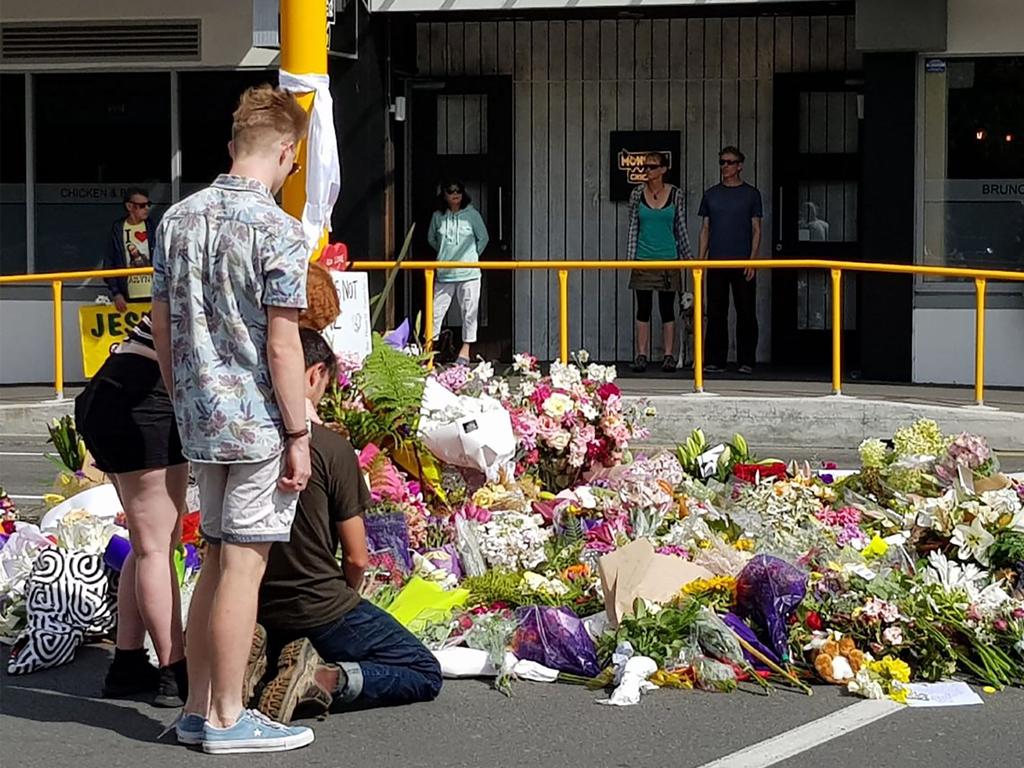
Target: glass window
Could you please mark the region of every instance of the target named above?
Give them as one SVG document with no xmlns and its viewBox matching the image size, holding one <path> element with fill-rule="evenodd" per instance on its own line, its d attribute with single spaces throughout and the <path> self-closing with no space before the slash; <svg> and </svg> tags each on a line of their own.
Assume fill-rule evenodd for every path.
<svg viewBox="0 0 1024 768">
<path fill-rule="evenodd" d="M 24 76 L 20 74 L 2 74 L 0 78 L 0 275 L 22 274 L 27 271 L 26 230 L 25 164 L 25 86 Z"/>
<path fill-rule="evenodd" d="M 943 266 L 1024 270 L 1024 56 L 948 60 L 943 68 L 931 65 L 924 76 L 924 213 L 921 263 Z"/>
<path fill-rule="evenodd" d="M 181 193 L 185 196 L 205 187 L 219 174 L 228 171 L 231 162 L 227 146 L 231 138 L 232 115 L 237 106 L 240 95 L 248 87 L 268 82 L 277 85 L 277 71 L 261 71 L 231 71 L 183 72 L 179 74 L 179 80 L 182 163 Z"/>
<path fill-rule="evenodd" d="M 34 80 L 36 171 L 35 271 L 51 271 L 101 267 L 111 223 L 124 216 L 123 195 L 128 186 L 144 187 L 156 205 L 149 214 L 157 220 L 170 201 L 170 76 L 166 73 L 40 74 Z"/>
</svg>

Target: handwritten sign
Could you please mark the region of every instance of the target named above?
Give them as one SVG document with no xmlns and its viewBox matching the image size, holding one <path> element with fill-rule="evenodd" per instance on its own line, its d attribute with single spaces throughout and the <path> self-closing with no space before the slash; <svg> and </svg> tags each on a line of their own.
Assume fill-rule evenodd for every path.
<svg viewBox="0 0 1024 768">
<path fill-rule="evenodd" d="M 144 313 L 150 310 L 151 305 L 147 303 L 130 303 L 126 312 L 121 313 L 113 305 L 93 305 L 81 307 L 79 311 L 80 333 L 82 349 L 83 370 L 86 377 L 91 378 L 100 369 L 110 353 L 113 346 L 125 339 L 130 329 L 140 321 Z"/>
<path fill-rule="evenodd" d="M 340 314 L 333 325 L 324 330 L 324 335 L 336 353 L 356 356 L 361 362 L 372 350 L 371 337 L 368 281 L 366 272 L 331 272 L 339 296 Z"/>
</svg>

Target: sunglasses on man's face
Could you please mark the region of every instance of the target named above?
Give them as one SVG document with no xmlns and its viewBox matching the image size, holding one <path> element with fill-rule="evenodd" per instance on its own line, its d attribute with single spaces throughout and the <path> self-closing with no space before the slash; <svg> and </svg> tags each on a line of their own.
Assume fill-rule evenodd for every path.
<svg viewBox="0 0 1024 768">
<path fill-rule="evenodd" d="M 741 161 L 737 160 L 725 159 L 720 159 L 719 162 L 720 166 L 734 165 L 738 165 Z"/>
<path fill-rule="evenodd" d="M 460 195 L 463 193 L 463 189 L 452 187 L 446 189 L 446 193 L 450 195 Z"/>
</svg>

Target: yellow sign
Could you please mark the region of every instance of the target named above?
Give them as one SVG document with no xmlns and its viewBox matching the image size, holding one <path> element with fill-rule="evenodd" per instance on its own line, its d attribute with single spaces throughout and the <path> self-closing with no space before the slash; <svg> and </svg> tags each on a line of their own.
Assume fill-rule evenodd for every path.
<svg viewBox="0 0 1024 768">
<path fill-rule="evenodd" d="M 639 152 L 623 149 L 618 152 L 618 169 L 626 173 L 628 182 L 632 184 L 644 183 L 647 179 L 647 173 L 646 164 L 651 152 L 658 152 L 666 158 L 666 169 L 672 169 L 672 152 L 664 150 L 647 150 Z"/>
<path fill-rule="evenodd" d="M 92 305 L 80 307 L 79 313 L 83 368 L 84 373 L 87 378 L 93 377 L 107 359 L 113 346 L 125 339 L 129 330 L 140 321 L 144 313 L 150 310 L 151 305 L 147 303 L 130 303 L 126 312 L 121 313 L 112 305 Z"/>
</svg>

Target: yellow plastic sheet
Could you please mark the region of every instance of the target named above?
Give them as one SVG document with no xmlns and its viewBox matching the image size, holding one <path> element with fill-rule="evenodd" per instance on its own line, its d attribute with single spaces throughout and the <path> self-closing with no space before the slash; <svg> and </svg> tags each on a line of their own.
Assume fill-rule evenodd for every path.
<svg viewBox="0 0 1024 768">
<path fill-rule="evenodd" d="M 387 610 L 403 626 L 408 627 L 415 623 L 430 621 L 444 621 L 454 609 L 465 604 L 470 594 L 469 590 L 461 589 L 445 591 L 438 584 L 427 581 L 418 576 L 412 578 L 402 589 Z"/>
</svg>

